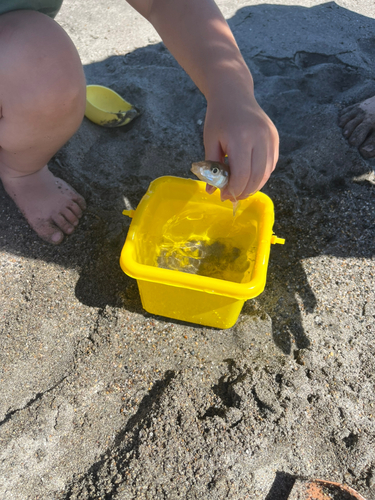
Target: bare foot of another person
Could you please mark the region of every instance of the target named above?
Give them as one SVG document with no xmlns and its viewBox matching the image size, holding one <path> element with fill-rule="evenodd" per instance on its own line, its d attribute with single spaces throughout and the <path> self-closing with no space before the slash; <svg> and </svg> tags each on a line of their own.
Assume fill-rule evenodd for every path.
<svg viewBox="0 0 375 500">
<path fill-rule="evenodd" d="M 1 178 L 5 189 L 10 196 L 24 215 L 30 225 L 42 239 L 53 244 L 60 244 L 64 238 L 64 235 L 68 235 L 72 233 L 77 225 L 84 209 L 86 208 L 86 204 L 83 198 L 70 186 L 64 181 L 54 176 L 49 170 L 46 165 L 44 168 L 32 174 L 24 176 L 16 177 L 2 173 Z"/>
<path fill-rule="evenodd" d="M 360 103 L 348 107 L 343 110 L 339 119 L 339 125 L 343 130 L 343 134 L 351 145 L 357 147 L 364 158 L 370 158 L 375 157 L 375 96 Z"/>
</svg>

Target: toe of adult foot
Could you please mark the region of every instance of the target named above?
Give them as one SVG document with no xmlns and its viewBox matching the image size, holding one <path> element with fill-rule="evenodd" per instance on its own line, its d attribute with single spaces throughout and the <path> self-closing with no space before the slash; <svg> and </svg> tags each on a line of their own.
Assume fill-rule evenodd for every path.
<svg viewBox="0 0 375 500">
<path fill-rule="evenodd" d="M 352 119 L 348 122 L 347 122 L 343 128 L 343 134 L 346 139 L 349 139 L 354 131 L 361 122 L 362 124 L 363 118 L 358 115 Z"/>
<path fill-rule="evenodd" d="M 350 145 L 357 147 L 361 146 L 369 135 L 372 130 L 372 125 L 364 120 L 355 127 L 348 138 L 348 141 Z"/>
<path fill-rule="evenodd" d="M 355 104 L 344 109 L 340 114 L 339 118 L 338 123 L 341 128 L 344 127 L 349 122 L 358 116 L 362 116 L 364 113 L 362 109 L 360 108 L 358 104 Z"/>
<path fill-rule="evenodd" d="M 375 131 L 373 131 L 367 138 L 359 148 L 359 151 L 362 156 L 367 159 L 375 157 Z"/>
</svg>

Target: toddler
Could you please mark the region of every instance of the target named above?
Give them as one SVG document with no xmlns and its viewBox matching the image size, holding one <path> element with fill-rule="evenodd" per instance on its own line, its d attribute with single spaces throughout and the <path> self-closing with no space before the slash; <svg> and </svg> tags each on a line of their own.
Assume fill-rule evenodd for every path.
<svg viewBox="0 0 375 500">
<path fill-rule="evenodd" d="M 83 70 L 77 50 L 66 33 L 53 19 L 63 0 L 0 0 L 0 177 L 6 191 L 15 202 L 33 228 L 41 238 L 53 244 L 58 244 L 75 229 L 85 208 L 85 201 L 73 188 L 50 172 L 47 166 L 49 160 L 77 130 L 84 116 L 86 83 Z M 221 161 L 228 155 L 230 175 L 227 191 L 222 191 L 223 199 L 231 199 L 231 193 L 239 200 L 259 190 L 267 181 L 278 160 L 278 134 L 274 125 L 255 100 L 252 76 L 243 59 L 229 27 L 213 0 L 127 0 L 131 5 L 155 27 L 167 47 L 190 76 L 207 99 L 207 111 L 204 129 L 205 157 L 210 160 Z"/>
</svg>

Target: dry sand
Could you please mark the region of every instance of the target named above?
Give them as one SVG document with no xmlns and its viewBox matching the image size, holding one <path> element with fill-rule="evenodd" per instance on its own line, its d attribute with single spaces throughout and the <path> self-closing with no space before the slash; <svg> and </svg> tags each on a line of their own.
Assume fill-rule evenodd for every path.
<svg viewBox="0 0 375 500">
<path fill-rule="evenodd" d="M 117 262 L 130 222 L 120 214 L 125 203 L 135 208 L 152 180 L 166 174 L 190 177 L 190 162 L 203 158 L 202 125 L 205 113 L 205 99 L 163 46 L 152 28 L 122 0 L 66 0 L 57 19 L 72 37 L 81 54 L 88 82 L 110 86 L 143 110 L 142 116 L 126 128 L 107 130 L 85 121 L 70 142 L 50 162 L 51 169 L 83 193 L 89 208 L 77 232 L 57 249 L 41 242 L 0 187 L 0 291 L 1 295 L 0 406 L 0 496 L 1 500 L 136 499 L 286 499 L 297 476 L 336 480 L 354 487 L 369 500 L 375 499 L 375 260 L 375 187 L 369 182 L 352 180 L 374 169 L 375 161 L 365 161 L 342 137 L 337 121 L 339 109 L 375 94 L 375 9 L 373 1 L 346 0 L 326 3 L 317 1 L 264 3 L 225 0 L 219 2 L 255 78 L 257 98 L 280 130 L 281 154 L 278 167 L 264 190 L 274 200 L 276 216 L 275 232 L 288 242 L 272 249 L 266 290 L 257 299 L 247 302 L 235 327 L 225 331 L 183 324 L 144 313 L 135 282 L 123 274 Z"/>
</svg>

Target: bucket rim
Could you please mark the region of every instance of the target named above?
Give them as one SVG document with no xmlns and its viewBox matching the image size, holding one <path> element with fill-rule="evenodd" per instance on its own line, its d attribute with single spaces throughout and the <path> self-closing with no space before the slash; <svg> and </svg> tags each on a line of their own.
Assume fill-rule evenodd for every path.
<svg viewBox="0 0 375 500">
<path fill-rule="evenodd" d="M 259 192 L 252 196 L 261 199 L 264 205 L 263 218 L 263 223 L 261 224 L 255 261 L 251 280 L 246 283 L 241 283 L 166 269 L 139 263 L 133 258 L 134 250 L 134 238 L 138 227 L 151 195 L 156 191 L 161 184 L 168 182 L 177 182 L 178 184 L 195 183 L 204 191 L 206 183 L 192 179 L 173 176 L 162 176 L 151 182 L 148 189 L 133 214 L 132 220 L 125 243 L 120 256 L 120 267 L 129 276 L 135 279 L 194 290 L 234 298 L 240 300 L 247 300 L 260 294 L 265 289 L 267 270 L 273 232 L 274 214 L 273 202 L 266 194 Z"/>
</svg>

